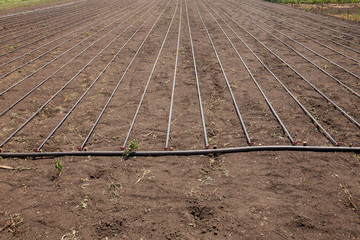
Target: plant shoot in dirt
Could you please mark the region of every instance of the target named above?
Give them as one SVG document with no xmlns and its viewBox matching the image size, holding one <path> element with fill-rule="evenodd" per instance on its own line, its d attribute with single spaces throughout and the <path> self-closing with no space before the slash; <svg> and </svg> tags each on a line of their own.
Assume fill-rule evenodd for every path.
<svg viewBox="0 0 360 240">
<path fill-rule="evenodd" d="M 54 161 L 55 165 L 55 169 L 56 168 L 58 172 L 58 176 L 60 177 L 62 173 L 62 165 L 60 161 L 60 159 L 55 159 Z"/>
<path fill-rule="evenodd" d="M 126 159 L 130 154 L 130 153 L 138 149 L 139 148 L 138 143 L 138 141 L 134 139 L 135 140 L 130 141 L 130 142 L 127 147 L 124 151 L 123 155 Z"/>
</svg>

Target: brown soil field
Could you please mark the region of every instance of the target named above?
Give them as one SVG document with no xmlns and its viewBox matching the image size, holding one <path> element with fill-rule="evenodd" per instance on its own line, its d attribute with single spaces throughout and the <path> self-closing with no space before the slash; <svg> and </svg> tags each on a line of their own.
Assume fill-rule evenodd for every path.
<svg viewBox="0 0 360 240">
<path fill-rule="evenodd" d="M 0 11 L 0 239 L 360 239 L 360 233 L 360 24 L 311 13 L 285 6 L 262 1 L 234 0 L 227 1 L 187 0 L 105 0 L 61 1 L 40 6 Z M 127 152 L 162 151 L 169 154 L 184 151 L 181 156 L 69 156 L 78 153 L 116 152 L 122 154 Z M 247 149 L 267 146 L 274 150 L 216 154 L 190 155 L 185 152 L 208 149 Z M 294 146 L 305 151 L 274 151 L 281 146 Z M 16 154 L 28 154 L 26 158 L 10 158 Z M 70 153 L 65 156 L 55 158 L 56 153 Z M 310 151 L 317 148 L 328 152 Z M 138 149 L 130 149 L 132 143 Z"/>
</svg>

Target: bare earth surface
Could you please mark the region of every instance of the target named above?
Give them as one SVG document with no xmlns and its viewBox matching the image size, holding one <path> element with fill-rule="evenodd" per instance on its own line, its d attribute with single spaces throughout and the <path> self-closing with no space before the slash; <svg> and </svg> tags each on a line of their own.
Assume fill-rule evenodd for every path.
<svg viewBox="0 0 360 240">
<path fill-rule="evenodd" d="M 14 9 L 0 12 L 0 149 L 5 153 L 26 153 L 35 150 L 49 152 L 87 150 L 94 151 L 118 151 L 136 138 L 139 150 L 162 150 L 166 147 L 181 150 L 216 148 L 281 145 L 333 146 L 360 147 L 360 25 L 262 1 L 151 0 L 147 1 L 108 0 L 102 1 L 61 1 L 42 6 L 18 9 L 19 15 Z M 0 239 L 360 239 L 360 155 L 353 153 L 279 152 L 258 152 L 200 156 L 140 157 L 75 157 L 24 159 L 0 158 Z M 60 161 L 63 167 L 61 177 L 54 166 L 54 160 Z M 173 77 L 176 65 L 176 83 Z"/>
</svg>

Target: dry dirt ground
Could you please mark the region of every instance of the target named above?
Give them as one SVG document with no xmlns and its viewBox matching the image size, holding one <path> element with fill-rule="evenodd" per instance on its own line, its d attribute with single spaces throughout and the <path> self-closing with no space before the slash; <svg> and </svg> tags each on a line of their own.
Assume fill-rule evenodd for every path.
<svg viewBox="0 0 360 240">
<path fill-rule="evenodd" d="M 262 1 L 232 0 L 159 0 L 149 1 L 107 0 L 103 1 L 88 0 L 84 1 L 61 1 L 43 6 L 0 12 L 0 148 L 5 153 L 32 153 L 33 148 L 47 152 L 72 151 L 85 146 L 91 151 L 119 151 L 135 138 L 140 150 L 163 150 L 168 136 L 169 146 L 175 150 L 203 149 L 207 146 L 221 148 L 278 145 L 290 145 L 298 141 L 299 145 L 360 147 L 360 25 Z M 0 239 L 360 239 L 360 155 L 354 153 L 278 152 L 258 152 L 200 156 L 136 157 L 73 157 L 25 159 L 0 158 Z M 54 167 L 57 160 L 62 166 L 61 177 Z"/>
</svg>

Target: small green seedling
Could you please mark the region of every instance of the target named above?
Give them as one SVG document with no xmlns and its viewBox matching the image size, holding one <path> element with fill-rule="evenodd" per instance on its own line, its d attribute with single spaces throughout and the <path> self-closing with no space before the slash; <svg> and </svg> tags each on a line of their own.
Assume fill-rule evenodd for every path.
<svg viewBox="0 0 360 240">
<path fill-rule="evenodd" d="M 133 139 L 135 140 L 130 141 L 130 142 L 127 147 L 124 151 L 123 155 L 126 159 L 130 154 L 130 153 L 138 149 L 139 148 L 137 140 Z"/>
<path fill-rule="evenodd" d="M 60 161 L 60 159 L 55 159 L 54 161 L 55 165 L 55 169 L 56 168 L 58 172 L 58 176 L 60 177 L 62 173 L 62 165 Z"/>
</svg>

